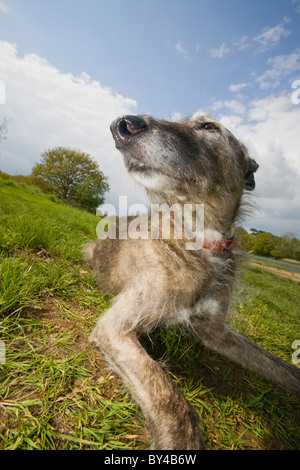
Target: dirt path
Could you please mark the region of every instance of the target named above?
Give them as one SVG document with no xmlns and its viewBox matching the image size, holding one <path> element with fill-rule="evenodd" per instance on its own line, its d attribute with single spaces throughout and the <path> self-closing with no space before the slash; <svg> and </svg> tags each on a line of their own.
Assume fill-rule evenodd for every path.
<svg viewBox="0 0 300 470">
<path fill-rule="evenodd" d="M 294 273 L 280 269 L 275 267 L 271 267 L 260 264 L 259 263 L 251 262 L 250 265 L 261 268 L 272 273 L 282 277 L 290 279 L 296 282 L 300 282 L 300 274 L 296 273 Z"/>
</svg>

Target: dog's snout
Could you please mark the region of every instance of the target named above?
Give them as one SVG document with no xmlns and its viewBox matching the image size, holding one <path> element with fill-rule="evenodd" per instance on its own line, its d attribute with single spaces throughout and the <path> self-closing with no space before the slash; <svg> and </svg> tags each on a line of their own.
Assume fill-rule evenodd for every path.
<svg viewBox="0 0 300 470">
<path fill-rule="evenodd" d="M 127 115 L 119 118 L 114 121 L 111 126 L 111 130 L 113 135 L 115 139 L 121 139 L 126 141 L 131 137 L 143 131 L 147 128 L 147 124 L 141 117 L 132 115 Z"/>
</svg>

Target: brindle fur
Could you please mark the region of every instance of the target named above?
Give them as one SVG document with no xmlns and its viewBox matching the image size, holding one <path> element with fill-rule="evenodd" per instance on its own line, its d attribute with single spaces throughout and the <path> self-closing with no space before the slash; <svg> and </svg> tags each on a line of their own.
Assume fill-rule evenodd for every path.
<svg viewBox="0 0 300 470">
<path fill-rule="evenodd" d="M 157 363 L 145 352 L 138 339 L 142 333 L 148 333 L 160 325 L 183 323 L 188 324 L 207 347 L 272 381 L 287 392 L 300 397 L 300 370 L 265 351 L 246 338 L 230 330 L 225 320 L 241 251 L 235 246 L 229 250 L 219 251 L 208 249 L 186 250 L 186 239 L 175 239 L 172 232 L 170 239 L 114 239 L 96 240 L 85 247 L 85 254 L 94 271 L 103 290 L 117 295 L 111 308 L 100 317 L 91 335 L 90 339 L 102 352 L 128 389 L 145 416 L 152 440 L 152 449 L 187 450 L 203 448 L 197 413 Z M 155 119 L 149 116 L 124 116 L 113 122 L 111 129 L 117 147 L 123 154 L 125 166 L 133 178 L 144 186 L 152 203 L 182 204 L 205 204 L 205 238 L 210 241 L 229 239 L 234 235 L 234 224 L 240 213 L 243 190 L 253 190 L 255 185 L 253 174 L 259 166 L 249 156 L 245 147 L 223 126 L 204 114 L 197 113 L 188 119 L 176 123 Z"/>
</svg>

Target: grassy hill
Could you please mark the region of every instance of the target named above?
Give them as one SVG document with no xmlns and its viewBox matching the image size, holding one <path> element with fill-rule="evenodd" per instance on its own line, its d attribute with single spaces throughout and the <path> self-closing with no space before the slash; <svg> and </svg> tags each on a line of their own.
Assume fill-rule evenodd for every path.
<svg viewBox="0 0 300 470">
<path fill-rule="evenodd" d="M 6 364 L 0 364 L 0 449 L 140 449 L 148 447 L 148 438 L 140 414 L 106 365 L 101 355 L 87 340 L 98 316 L 109 307 L 109 299 L 98 290 L 93 276 L 82 260 L 81 249 L 84 243 L 96 237 L 97 217 L 62 204 L 55 196 L 46 195 L 31 187 L 0 179 L 0 340 L 4 342 L 6 350 Z M 206 350 L 178 327 L 159 330 L 152 335 L 150 341 L 144 337 L 145 346 L 152 356 L 167 363 L 168 372 L 186 396 L 198 408 L 207 449 L 300 449 L 300 410 L 296 400 L 281 393 L 271 384 Z M 290 346 L 294 340 L 300 339 L 299 284 L 288 279 L 284 279 L 247 264 L 238 281 L 231 313 L 231 322 L 234 328 L 289 362 L 293 351 Z"/>
</svg>

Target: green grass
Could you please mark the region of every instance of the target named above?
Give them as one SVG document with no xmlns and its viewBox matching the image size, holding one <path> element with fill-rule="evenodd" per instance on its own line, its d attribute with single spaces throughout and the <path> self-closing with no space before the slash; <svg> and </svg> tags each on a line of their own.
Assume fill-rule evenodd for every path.
<svg viewBox="0 0 300 470">
<path fill-rule="evenodd" d="M 251 338 L 257 342 L 263 342 L 263 346 L 268 349 L 277 354 L 287 361 L 291 361 L 291 345 L 294 340 L 300 338 L 300 326 L 299 303 L 300 296 L 299 283 L 272 274 L 255 267 L 244 269 L 243 277 L 247 286 L 247 292 L 246 303 L 237 303 L 235 307 L 238 315 L 234 315 L 234 322 L 235 329 Z"/>
<path fill-rule="evenodd" d="M 94 216 L 61 204 L 54 196 L 42 194 L 38 190 L 8 181 L 0 181 L 0 338 L 6 345 L 6 364 L 0 364 L 0 449 L 144 449 L 149 443 L 141 415 L 129 398 L 126 392 L 111 373 L 101 355 L 88 341 L 88 336 L 99 315 L 109 307 L 110 301 L 98 290 L 93 276 L 82 260 L 81 247 L 94 237 L 98 219 Z M 283 394 L 270 383 L 207 350 L 179 327 L 158 330 L 142 340 L 149 353 L 164 364 L 167 372 L 198 410 L 207 449 L 300 449 L 300 409 L 296 400 Z M 299 284 L 245 264 L 234 295 L 230 319 L 234 328 L 290 363 L 294 339 L 300 339 Z"/>
</svg>

